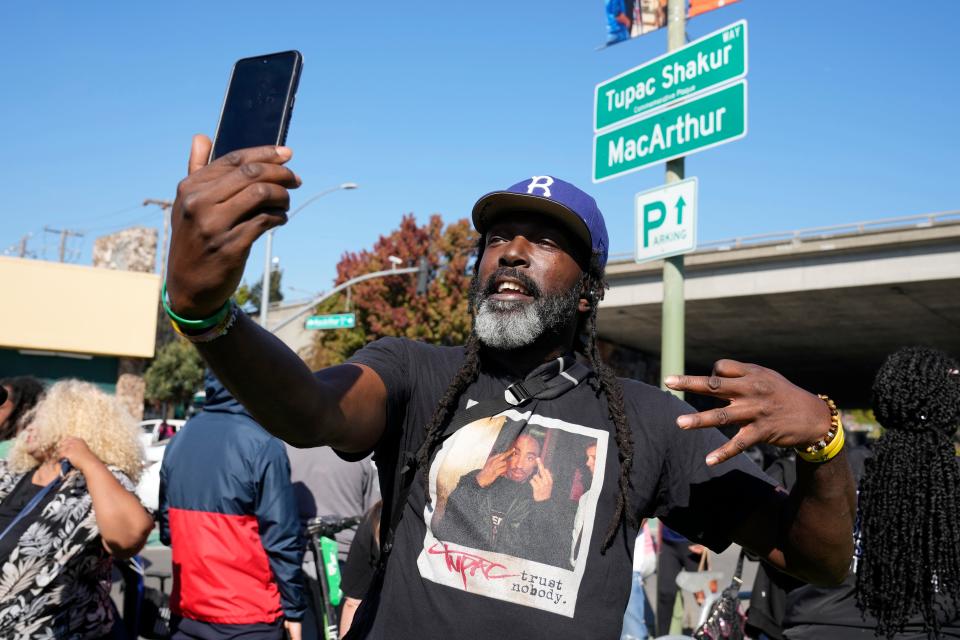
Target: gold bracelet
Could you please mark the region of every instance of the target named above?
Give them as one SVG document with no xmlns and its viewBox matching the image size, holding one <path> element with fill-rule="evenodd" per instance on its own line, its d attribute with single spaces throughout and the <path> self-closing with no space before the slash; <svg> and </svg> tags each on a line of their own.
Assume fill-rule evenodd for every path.
<svg viewBox="0 0 960 640">
<path fill-rule="evenodd" d="M 834 401 L 827 396 L 821 394 L 817 396 L 826 403 L 831 412 L 831 425 L 825 437 L 806 447 L 800 447 L 794 448 L 798 456 L 807 462 L 820 463 L 827 461 L 838 455 L 842 448 L 845 440 L 841 417 Z"/>
</svg>

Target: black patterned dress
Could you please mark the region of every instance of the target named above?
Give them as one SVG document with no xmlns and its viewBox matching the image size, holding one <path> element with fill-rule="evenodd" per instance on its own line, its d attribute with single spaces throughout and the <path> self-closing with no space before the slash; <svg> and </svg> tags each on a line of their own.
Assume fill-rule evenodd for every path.
<svg viewBox="0 0 960 640">
<path fill-rule="evenodd" d="M 0 638 L 88 640 L 109 634 L 114 620 L 110 597 L 112 559 L 102 543 L 84 476 L 77 469 L 68 473 L 51 500 L 35 516 L 0 569 Z M 0 460 L 0 503 L 11 493 L 24 475 L 11 473 L 5 460 Z M 132 492 L 135 486 L 123 472 L 113 467 L 108 467 L 124 488 Z"/>
</svg>

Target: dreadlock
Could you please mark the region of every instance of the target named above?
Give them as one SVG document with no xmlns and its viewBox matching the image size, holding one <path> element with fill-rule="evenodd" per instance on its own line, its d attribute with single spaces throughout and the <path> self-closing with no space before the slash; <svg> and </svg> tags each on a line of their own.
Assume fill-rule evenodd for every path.
<svg viewBox="0 0 960 640">
<path fill-rule="evenodd" d="M 431 501 L 429 490 L 429 480 L 427 471 L 430 458 L 442 435 L 444 426 L 449 422 L 456 408 L 458 399 L 465 389 L 477 378 L 480 366 L 479 359 L 480 342 L 475 332 L 471 331 L 465 346 L 465 358 L 454 378 L 448 386 L 434 412 L 430 422 L 425 429 L 424 441 L 417 453 L 417 467 L 421 472 L 421 480 L 424 487 L 427 503 Z"/>
<path fill-rule="evenodd" d="M 875 447 L 874 456 L 866 461 L 864 475 L 859 488 L 858 520 L 860 524 L 861 556 L 856 585 L 857 607 L 878 619 L 877 633 L 890 638 L 903 629 L 910 616 L 921 613 L 925 632 L 938 637 L 940 627 L 937 612 L 944 600 L 960 607 L 960 476 L 952 438 L 960 422 L 960 372 L 956 361 L 940 350 L 912 347 L 900 349 L 889 357 L 879 371 L 873 385 L 873 404 L 875 415 L 885 431 Z"/>
<path fill-rule="evenodd" d="M 596 255 L 594 255 L 587 276 L 586 283 L 588 299 L 590 303 L 590 312 L 586 319 L 587 329 L 587 340 L 583 352 L 591 367 L 598 376 L 594 388 L 598 393 L 602 391 L 606 397 L 609 417 L 614 423 L 620 470 L 618 482 L 619 492 L 614 516 L 608 527 L 601 549 L 603 553 L 611 546 L 622 523 L 625 522 L 635 528 L 639 528 L 639 524 L 629 505 L 630 476 L 633 460 L 633 441 L 626 415 L 622 387 L 612 370 L 602 361 L 598 346 L 597 323 L 597 309 L 607 287 Z"/>
<path fill-rule="evenodd" d="M 590 312 L 578 322 L 579 334 L 587 333 L 585 343 L 578 340 L 577 349 L 584 355 L 597 377 L 589 383 L 597 394 L 603 392 L 607 400 L 608 414 L 616 426 L 615 437 L 620 465 L 619 492 L 615 514 L 608 528 L 601 550 L 605 552 L 612 544 L 623 521 L 637 527 L 636 517 L 630 512 L 628 495 L 633 457 L 633 444 L 624 406 L 623 389 L 612 370 L 603 363 L 599 353 L 596 324 L 597 308 L 607 287 L 599 253 L 594 252 L 587 269 L 577 286 L 584 286 L 590 305 Z M 451 420 L 457 406 L 459 397 L 478 376 L 480 368 L 480 341 L 473 329 L 465 345 L 465 358 L 441 399 L 425 429 L 424 441 L 417 453 L 417 467 L 420 471 L 427 502 L 430 503 L 428 464 L 434 450 L 440 441 L 445 425 Z M 484 238 L 481 234 L 478 245 L 476 261 L 474 265 L 474 278 L 478 277 L 480 260 L 484 246 Z"/>
</svg>

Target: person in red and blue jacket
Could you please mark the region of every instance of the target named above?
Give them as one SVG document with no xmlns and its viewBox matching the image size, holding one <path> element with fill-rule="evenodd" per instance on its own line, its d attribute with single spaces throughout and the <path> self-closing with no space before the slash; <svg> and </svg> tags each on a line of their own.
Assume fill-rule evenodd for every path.
<svg viewBox="0 0 960 640">
<path fill-rule="evenodd" d="M 160 473 L 159 519 L 161 541 L 171 547 L 174 579 L 171 606 L 176 631 L 173 638 L 211 640 L 238 637 L 251 640 L 282 639 L 285 629 L 292 639 L 298 640 L 305 605 L 301 564 L 304 548 L 290 476 L 289 462 L 282 442 L 265 431 L 212 375 L 207 373 L 205 408 L 185 425 L 167 446 Z"/>
</svg>

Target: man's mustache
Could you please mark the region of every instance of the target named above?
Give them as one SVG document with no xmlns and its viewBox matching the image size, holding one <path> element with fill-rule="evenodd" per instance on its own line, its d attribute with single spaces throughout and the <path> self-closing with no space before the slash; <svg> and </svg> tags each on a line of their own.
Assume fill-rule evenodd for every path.
<svg viewBox="0 0 960 640">
<path fill-rule="evenodd" d="M 510 267 L 501 267 L 494 272 L 488 279 L 483 290 L 483 298 L 497 293 L 497 280 L 501 278 L 509 278 L 516 281 L 522 285 L 533 299 L 541 297 L 541 289 L 534 280 L 527 275 L 516 268 Z"/>
</svg>

